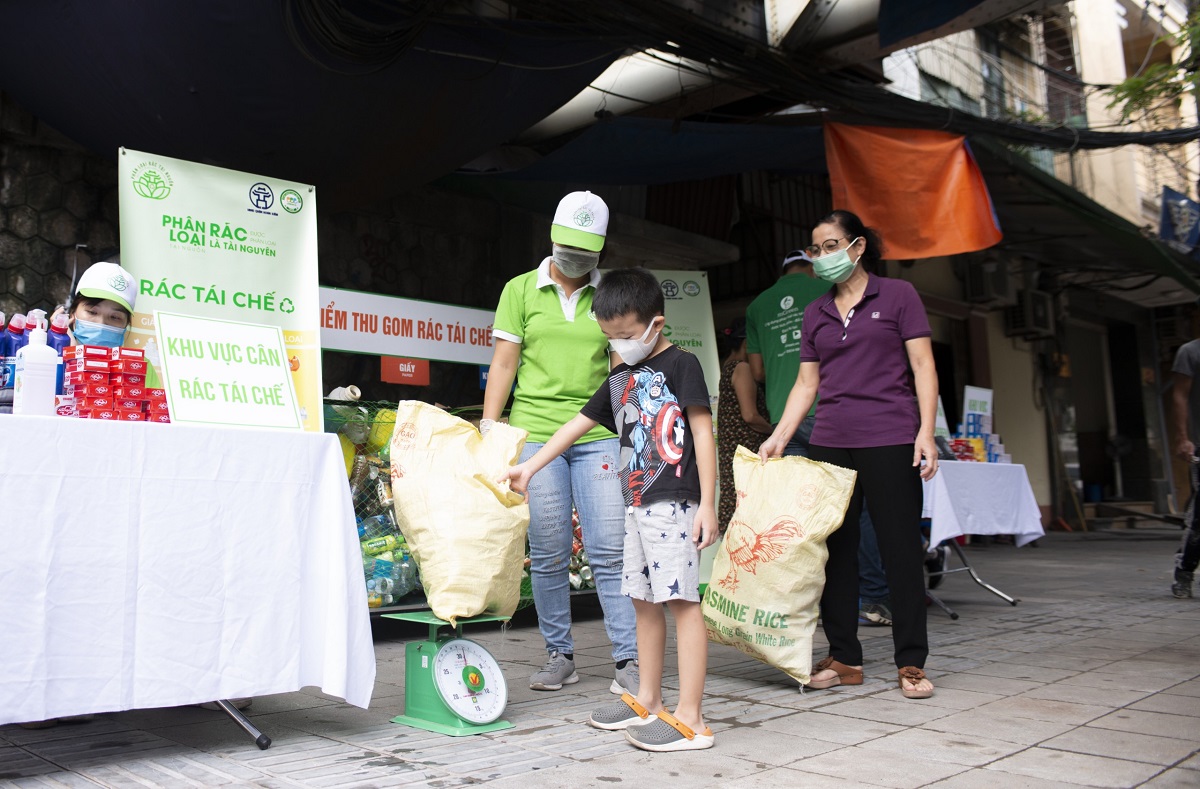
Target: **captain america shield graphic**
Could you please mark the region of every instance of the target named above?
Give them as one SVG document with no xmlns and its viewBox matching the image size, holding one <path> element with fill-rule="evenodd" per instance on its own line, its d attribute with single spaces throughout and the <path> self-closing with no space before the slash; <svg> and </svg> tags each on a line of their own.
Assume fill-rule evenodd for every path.
<svg viewBox="0 0 1200 789">
<path fill-rule="evenodd" d="M 660 456 L 667 464 L 676 465 L 683 459 L 683 448 L 684 424 L 681 410 L 677 402 L 672 401 L 663 404 L 655 419 L 655 425 L 654 434 L 656 447 Z"/>
</svg>

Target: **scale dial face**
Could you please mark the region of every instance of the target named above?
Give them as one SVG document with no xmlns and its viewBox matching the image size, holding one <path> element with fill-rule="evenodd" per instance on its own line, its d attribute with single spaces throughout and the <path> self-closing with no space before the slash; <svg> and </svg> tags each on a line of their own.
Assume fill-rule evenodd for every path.
<svg viewBox="0 0 1200 789">
<path fill-rule="evenodd" d="M 483 646 L 467 639 L 456 638 L 443 642 L 434 657 L 432 669 L 435 686 L 448 709 L 463 720 L 475 724 L 486 724 L 498 720 L 504 712 L 507 701 L 507 686 L 498 663 Z"/>
</svg>

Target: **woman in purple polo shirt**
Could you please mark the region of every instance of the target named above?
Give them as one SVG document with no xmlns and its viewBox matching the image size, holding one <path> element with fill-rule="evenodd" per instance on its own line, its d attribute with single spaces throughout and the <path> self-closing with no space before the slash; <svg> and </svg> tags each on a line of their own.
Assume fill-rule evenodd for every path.
<svg viewBox="0 0 1200 789">
<path fill-rule="evenodd" d="M 910 283 L 870 274 L 882 257 L 880 237 L 851 212 L 836 210 L 822 220 L 812 232 L 812 244 L 808 249 L 816 275 L 835 284 L 829 293 L 810 303 L 804 313 L 800 371 L 777 428 L 759 449 L 763 459 L 778 457 L 818 394 L 816 424 L 811 440 L 811 459 L 857 470 L 858 478 L 843 524 L 828 540 L 829 555 L 820 610 L 831 654 L 816 664 L 809 688 L 862 684 L 862 648 L 857 636 L 859 519 L 864 495 L 875 528 L 891 593 L 894 651 L 901 691 L 906 698 L 929 698 L 934 688 L 922 670 L 928 653 L 922 548 L 919 525 L 922 508 L 922 481 L 936 474 L 938 457 L 933 435 L 938 391 L 928 320 L 920 298 Z"/>
</svg>

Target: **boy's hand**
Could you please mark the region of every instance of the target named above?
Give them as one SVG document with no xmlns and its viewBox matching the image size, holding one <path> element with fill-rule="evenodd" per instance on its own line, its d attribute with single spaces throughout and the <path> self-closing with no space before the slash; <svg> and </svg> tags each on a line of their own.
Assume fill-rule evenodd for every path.
<svg viewBox="0 0 1200 789">
<path fill-rule="evenodd" d="M 716 513 L 712 505 L 702 505 L 698 509 L 693 524 L 692 540 L 697 543 L 697 549 L 701 550 L 713 544 L 718 537 L 719 531 Z"/>
<path fill-rule="evenodd" d="M 511 467 L 499 481 L 502 482 L 508 481 L 511 487 L 514 491 L 523 495 L 526 494 L 529 482 L 533 474 L 526 463 L 522 463 Z"/>
</svg>

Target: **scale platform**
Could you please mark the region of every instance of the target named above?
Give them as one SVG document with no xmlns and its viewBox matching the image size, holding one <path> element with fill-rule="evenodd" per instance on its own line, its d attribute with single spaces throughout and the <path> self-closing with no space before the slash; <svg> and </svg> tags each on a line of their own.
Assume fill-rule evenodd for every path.
<svg viewBox="0 0 1200 789">
<path fill-rule="evenodd" d="M 407 643 L 405 653 L 405 713 L 395 717 L 392 722 L 450 736 L 468 736 L 512 728 L 514 724 L 501 719 L 508 700 L 507 686 L 497 661 L 483 646 L 462 636 L 463 624 L 509 621 L 509 616 L 484 615 L 459 619 L 454 627 L 428 610 L 385 614 L 381 617 L 427 624 L 429 628 L 427 640 Z"/>
</svg>

